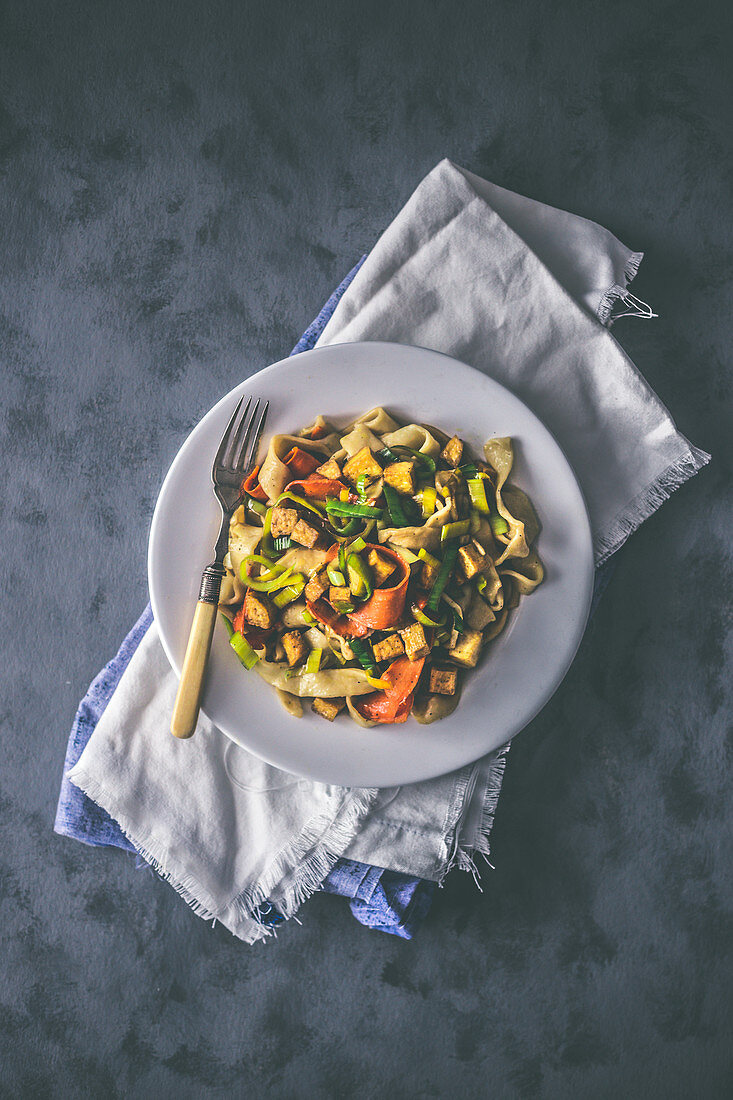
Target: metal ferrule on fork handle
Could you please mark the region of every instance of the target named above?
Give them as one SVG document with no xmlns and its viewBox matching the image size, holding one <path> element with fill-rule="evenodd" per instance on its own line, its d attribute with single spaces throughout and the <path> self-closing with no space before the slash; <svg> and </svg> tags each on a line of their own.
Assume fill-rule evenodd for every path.
<svg viewBox="0 0 733 1100">
<path fill-rule="evenodd" d="M 219 563 L 215 562 L 208 565 L 203 571 L 199 596 L 199 602 L 216 604 L 218 603 L 222 580 L 226 573 L 224 566 Z"/>
</svg>

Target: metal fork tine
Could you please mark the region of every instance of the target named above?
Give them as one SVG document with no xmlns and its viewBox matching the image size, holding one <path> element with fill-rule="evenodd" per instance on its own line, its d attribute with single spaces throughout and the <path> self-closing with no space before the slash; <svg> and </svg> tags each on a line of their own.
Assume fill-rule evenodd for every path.
<svg viewBox="0 0 733 1100">
<path fill-rule="evenodd" d="M 259 405 L 259 399 L 256 400 L 254 407 L 250 410 L 251 398 L 248 402 L 247 407 L 232 441 L 228 454 L 228 460 L 227 465 L 236 470 L 239 464 L 238 459 L 241 452 L 244 448 L 249 437 L 253 426 Z"/>
<path fill-rule="evenodd" d="M 214 466 L 222 465 L 232 434 L 243 400 L 243 395 L 237 404 L 227 427 L 223 435 L 216 455 L 214 461 Z M 245 415 L 251 401 L 250 398 L 245 409 Z"/>
<path fill-rule="evenodd" d="M 243 469 L 249 470 L 256 458 L 259 444 L 265 424 L 269 407 L 269 401 L 266 401 L 263 406 L 258 425 L 250 438 L 244 462 Z"/>
</svg>

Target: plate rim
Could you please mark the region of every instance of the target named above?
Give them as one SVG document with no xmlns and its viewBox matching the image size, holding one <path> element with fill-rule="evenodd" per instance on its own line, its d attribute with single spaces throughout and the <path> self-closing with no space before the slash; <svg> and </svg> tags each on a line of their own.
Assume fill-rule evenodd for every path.
<svg viewBox="0 0 733 1100">
<path fill-rule="evenodd" d="M 364 781 L 346 779 L 337 765 L 327 776 L 317 764 L 311 771 L 299 765 L 297 774 L 321 782 L 349 786 L 385 787 L 426 780 L 474 763 L 485 755 L 498 751 L 534 720 L 558 690 L 574 661 L 586 630 L 592 604 L 595 570 L 591 524 L 587 505 L 580 483 L 564 450 L 554 435 L 537 414 L 517 395 L 489 374 L 446 353 L 419 345 L 397 343 L 390 341 L 352 341 L 316 347 L 279 360 L 243 379 L 219 398 L 200 418 L 181 443 L 168 469 L 159 489 L 149 531 L 147 557 L 148 581 L 151 605 L 163 650 L 176 676 L 180 675 L 181 664 L 159 624 L 164 620 L 158 595 L 155 550 L 160 533 L 164 503 L 170 485 L 175 479 L 179 465 L 183 463 L 193 439 L 219 408 L 246 387 L 305 357 L 312 360 L 336 350 L 353 349 L 388 349 L 388 353 L 418 352 L 441 358 L 470 372 L 502 391 L 539 425 L 561 456 L 581 506 L 579 520 L 583 521 L 583 534 L 587 549 L 584 572 L 578 584 L 582 599 L 573 634 L 573 643 L 568 648 L 565 662 L 552 687 L 546 691 L 529 716 L 524 718 L 510 731 L 502 744 L 482 751 L 459 765 L 453 763 L 436 772 L 435 767 L 411 769 L 409 778 L 403 772 L 375 783 L 374 774 L 387 775 L 383 766 L 376 764 L 365 771 L 373 773 Z M 283 770 L 290 770 L 281 753 L 268 754 L 246 742 L 242 736 L 222 725 L 202 706 L 202 712 L 216 728 L 232 741 L 266 763 Z"/>
</svg>

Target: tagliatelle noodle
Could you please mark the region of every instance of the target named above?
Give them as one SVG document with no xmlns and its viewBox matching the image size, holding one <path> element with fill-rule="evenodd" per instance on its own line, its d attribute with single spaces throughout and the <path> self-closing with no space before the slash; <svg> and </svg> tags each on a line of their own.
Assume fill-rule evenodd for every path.
<svg viewBox="0 0 733 1100">
<path fill-rule="evenodd" d="M 328 552 L 324 550 L 310 549 L 303 547 L 293 546 L 279 558 L 278 564 L 284 568 L 292 568 L 294 573 L 302 573 L 307 577 L 325 563 L 328 557 Z"/>
<path fill-rule="evenodd" d="M 382 440 L 371 431 L 366 425 L 356 423 L 352 431 L 340 438 L 341 450 L 333 456 L 338 459 L 341 454 L 351 458 L 366 446 L 375 453 L 383 448 Z"/>
<path fill-rule="evenodd" d="M 506 547 L 496 561 L 497 566 L 508 558 L 518 558 L 526 556 L 529 551 L 529 547 L 525 538 L 524 523 L 517 519 L 509 512 L 502 499 L 502 489 L 512 469 L 514 456 L 512 442 L 508 436 L 487 440 L 484 446 L 484 453 L 487 460 L 497 472 L 498 476 L 495 494 L 496 507 L 499 514 L 507 522 L 509 529 L 508 536 L 498 536 L 497 540 Z"/>
<path fill-rule="evenodd" d="M 331 698 L 370 694 L 374 692 L 373 686 L 369 684 L 366 674 L 359 669 L 336 669 L 307 673 L 302 668 L 294 670 L 260 659 L 255 666 L 261 677 L 272 686 L 299 697 L 310 697 Z"/>
<path fill-rule="evenodd" d="M 416 424 L 409 424 L 383 436 L 383 444 L 388 447 L 405 446 L 436 459 L 441 451 L 440 445 L 424 426 Z"/>
<path fill-rule="evenodd" d="M 300 698 L 290 693 L 279 688 L 275 688 L 276 693 L 285 710 L 293 717 L 297 718 L 301 718 L 303 713 L 303 706 Z"/>
<path fill-rule="evenodd" d="M 354 424 L 362 424 L 368 428 L 378 436 L 384 436 L 386 433 L 393 432 L 399 429 L 399 424 L 388 414 L 384 408 L 379 406 L 370 410 L 366 413 L 356 418 Z"/>
<path fill-rule="evenodd" d="M 507 576 L 512 578 L 514 586 L 520 595 L 527 595 L 536 589 L 545 577 L 544 568 L 535 550 L 530 550 L 527 556 L 523 559 L 507 561 L 499 571 L 501 578 Z"/>
<path fill-rule="evenodd" d="M 300 436 L 284 435 L 275 435 L 270 440 L 267 453 L 259 472 L 259 483 L 269 500 L 273 501 L 279 496 L 289 482 L 293 480 L 293 474 L 282 460 L 294 447 L 298 447 L 316 455 L 323 455 L 324 463 L 330 453 L 328 448 L 323 441 L 311 441 Z"/>
</svg>

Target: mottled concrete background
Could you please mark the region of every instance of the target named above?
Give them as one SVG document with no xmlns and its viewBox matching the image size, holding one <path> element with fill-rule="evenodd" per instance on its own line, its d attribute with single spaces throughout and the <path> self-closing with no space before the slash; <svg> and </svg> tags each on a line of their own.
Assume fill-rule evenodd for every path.
<svg viewBox="0 0 733 1100">
<path fill-rule="evenodd" d="M 0 6 L 0 360 L 2 364 L 2 767 L 0 771 L 0 1095 L 63 1097 L 452 1097 L 719 1097 L 733 1088 L 730 656 L 731 533 L 730 512 L 730 4 L 482 2 L 120 3 L 18 3 Z M 146 602 L 145 551 L 150 516 L 161 479 L 186 433 L 217 397 L 246 375 L 285 354 L 331 289 L 397 211 L 421 177 L 444 155 L 506 186 L 597 219 L 648 256 L 635 288 L 661 314 L 658 322 L 620 321 L 615 332 L 694 441 L 714 453 L 714 462 L 670 501 L 622 551 L 611 586 L 564 686 L 513 749 L 495 829 L 494 863 L 480 896 L 466 876 L 453 875 L 417 941 L 407 944 L 360 928 L 339 899 L 316 897 L 273 946 L 248 948 L 196 918 L 167 886 L 119 852 L 89 850 L 51 833 L 61 762 L 77 700 Z"/>
</svg>

